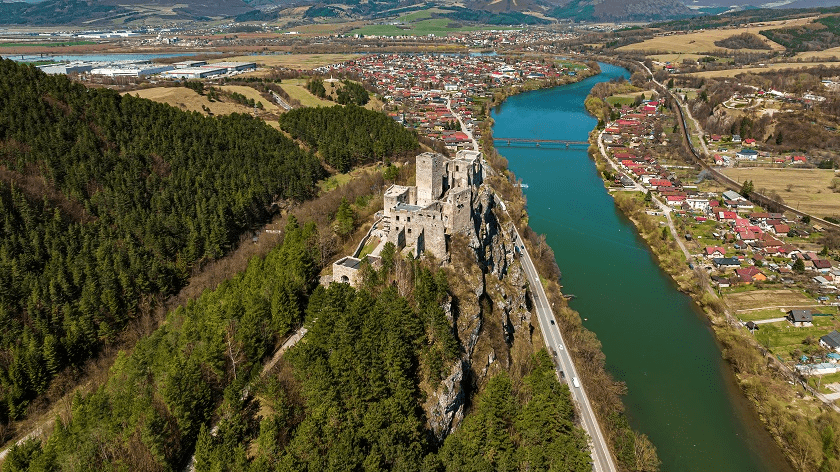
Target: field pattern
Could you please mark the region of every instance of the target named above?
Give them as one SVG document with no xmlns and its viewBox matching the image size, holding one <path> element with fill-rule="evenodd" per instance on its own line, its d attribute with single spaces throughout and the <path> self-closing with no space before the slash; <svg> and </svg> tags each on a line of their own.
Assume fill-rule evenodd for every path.
<svg viewBox="0 0 840 472">
<path fill-rule="evenodd" d="M 807 23 L 814 18 L 804 18 L 800 19 L 763 23 L 759 26 L 751 26 L 734 29 L 722 29 L 710 30 L 693 33 L 656 37 L 639 43 L 622 46 L 617 50 L 637 50 L 655 52 L 686 53 L 692 53 L 696 54 L 726 49 L 715 45 L 715 41 L 719 41 L 741 33 L 748 33 L 757 34 L 763 30 L 786 27 Z M 784 47 L 772 41 L 766 42 L 773 50 L 784 51 Z M 743 49 L 742 52 L 753 51 L 758 52 L 758 50 L 751 50 Z"/>
<path fill-rule="evenodd" d="M 343 62 L 358 57 L 358 55 L 352 54 L 270 54 L 268 55 L 245 55 L 241 56 L 227 57 L 215 62 L 224 61 L 255 62 L 260 66 L 265 67 L 284 67 L 292 69 L 300 69 L 307 70 L 312 69 L 326 65 Z"/>
<path fill-rule="evenodd" d="M 739 182 L 752 179 L 757 190 L 765 189 L 774 190 L 784 199 L 786 204 L 805 212 L 819 217 L 840 215 L 840 194 L 834 192 L 829 188 L 832 184 L 833 179 L 837 178 L 834 171 L 825 169 L 797 169 L 787 168 L 783 169 L 761 168 L 732 168 L 723 170 L 724 174 Z"/>
<path fill-rule="evenodd" d="M 762 67 L 751 67 L 728 69 L 713 71 L 707 71 L 692 73 L 690 75 L 696 77 L 710 78 L 711 77 L 734 77 L 743 73 L 758 73 L 769 72 L 779 70 L 794 69 L 811 68 L 821 66 L 825 66 L 829 67 L 836 66 L 838 62 L 823 61 L 825 62 L 809 62 L 787 63 L 774 63 L 768 64 Z"/>
<path fill-rule="evenodd" d="M 814 306 L 816 302 L 801 291 L 789 289 L 780 289 L 778 290 L 754 290 L 743 292 L 731 293 L 725 294 L 725 301 L 734 311 L 739 313 L 744 311 L 761 307 L 772 310 L 778 307 L 799 307 Z M 783 317 L 784 313 L 777 311 L 774 317 Z"/>
<path fill-rule="evenodd" d="M 193 90 L 183 87 L 156 87 L 133 91 L 124 93 L 137 96 L 173 106 L 182 110 L 205 113 L 203 106 L 209 109 L 215 115 L 225 115 L 233 113 L 244 113 L 249 114 L 253 112 L 252 108 L 235 103 L 215 101 L 211 102 L 204 96 L 198 94 Z M 260 97 L 262 102 L 267 102 L 264 98 Z"/>
</svg>

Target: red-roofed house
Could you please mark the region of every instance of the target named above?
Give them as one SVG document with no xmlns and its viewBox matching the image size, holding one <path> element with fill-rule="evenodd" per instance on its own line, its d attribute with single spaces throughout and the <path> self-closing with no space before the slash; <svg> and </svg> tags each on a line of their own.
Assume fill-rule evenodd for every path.
<svg viewBox="0 0 840 472">
<path fill-rule="evenodd" d="M 826 273 L 830 272 L 832 266 L 830 260 L 817 259 L 813 261 L 814 269 L 821 272 Z"/>
<path fill-rule="evenodd" d="M 650 185 L 656 187 L 671 187 L 673 186 L 672 182 L 666 179 L 651 179 L 649 182 Z"/>
<path fill-rule="evenodd" d="M 736 220 L 737 216 L 736 212 L 730 211 L 716 211 L 715 216 L 718 221 L 728 221 L 733 222 Z"/>
<path fill-rule="evenodd" d="M 756 237 L 755 233 L 744 227 L 740 227 L 736 229 L 737 238 L 747 243 L 754 242 L 756 241 Z"/>
<path fill-rule="evenodd" d="M 771 226 L 771 231 L 775 234 L 787 235 L 787 234 L 790 230 L 790 229 L 789 225 L 783 224 L 778 224 Z"/>
<path fill-rule="evenodd" d="M 757 268 L 753 266 L 749 267 L 735 269 L 735 274 L 739 277 L 740 281 L 746 284 L 750 284 L 753 282 L 762 281 L 766 281 L 767 277 Z"/>
<path fill-rule="evenodd" d="M 725 256 L 725 249 L 721 247 L 713 246 L 707 246 L 704 250 L 705 256 L 710 259 L 715 258 L 721 258 Z"/>
</svg>

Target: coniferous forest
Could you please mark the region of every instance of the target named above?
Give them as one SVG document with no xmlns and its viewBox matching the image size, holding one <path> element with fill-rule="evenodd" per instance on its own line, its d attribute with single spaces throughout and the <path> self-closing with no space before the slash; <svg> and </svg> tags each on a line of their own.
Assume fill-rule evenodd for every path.
<svg viewBox="0 0 840 472">
<path fill-rule="evenodd" d="M 400 259 L 392 246 L 383 250 L 382 268 L 365 267 L 362 289 L 336 283 L 326 288 L 316 283 L 323 263 L 317 226 L 289 217 L 279 245 L 263 258 L 253 257 L 246 270 L 168 314 L 166 321 L 127 352 L 120 352 L 104 382 L 74 396 L 59 412 L 46 439 L 34 438 L 10 449 L 2 471 L 102 470 L 107 471 L 180 471 L 191 462 L 197 471 L 396 470 L 460 471 L 487 470 L 588 470 L 591 466 L 585 433 L 577 426 L 568 387 L 557 382 L 551 360 L 545 350 L 533 355 L 527 375 L 514 379 L 504 372 L 492 378 L 474 398 L 462 425 L 439 444 L 430 433 L 422 404 L 429 386 L 440 385 L 446 366 L 458 361 L 462 348 L 442 307 L 450 296 L 445 272 L 431 270 L 418 261 Z M 75 369 L 116 339 L 149 300 L 182 288 L 195 265 L 223 256 L 246 230 L 265 222 L 278 199 L 302 200 L 314 195 L 315 182 L 326 174 L 318 158 L 264 123 L 244 115 L 210 118 L 102 89 L 91 89 L 10 61 L 0 61 L 0 300 L 0 313 L 5 328 L 0 335 L 0 413 L 4 422 L 25 416 L 27 405 L 46 390 L 58 372 Z M 384 115 L 350 106 L 294 111 L 284 115 L 284 128 L 298 127 L 302 138 L 336 168 L 417 148 L 417 138 Z M 301 342 L 266 365 L 275 347 L 302 324 L 310 329 Z M 410 289 L 397 288 L 397 273 L 412 273 Z"/>
<path fill-rule="evenodd" d="M 441 304 L 447 297 L 448 283 L 443 271 L 435 273 L 416 262 L 408 263 L 416 275 L 411 293 L 404 297 L 392 286 L 357 289 L 338 283 L 326 288 L 313 284 L 317 274 L 314 224 L 300 225 L 292 218 L 285 230 L 284 242 L 263 259 L 254 258 L 245 272 L 170 314 L 165 325 L 117 360 L 107 383 L 91 394 L 76 396 L 70 420 L 59 419 L 53 435 L 43 444 L 35 439 L 13 449 L 3 467 L 4 472 L 57 470 L 71 465 L 73 470 L 181 470 L 190 459 L 198 471 L 277 471 L 424 470 L 428 471 L 531 470 L 585 471 L 591 468 L 585 433 L 574 424 L 575 414 L 567 386 L 558 383 L 552 361 L 544 349 L 533 356 L 531 372 L 516 383 L 504 372 L 491 379 L 462 425 L 440 445 L 426 431 L 420 383 L 440 380 L 421 369 L 437 351 L 450 359 L 457 354 L 457 342 L 447 326 Z M 261 375 L 262 360 L 277 339 L 304 321 L 310 329 L 305 338 L 283 356 L 271 375 Z M 386 262 L 379 272 L 368 268 L 366 278 L 374 282 L 393 278 L 394 262 Z"/>
<path fill-rule="evenodd" d="M 280 116 L 280 127 L 295 139 L 299 139 L 320 153 L 326 163 L 342 172 L 348 171 L 351 167 L 372 157 L 380 159 L 402 152 L 415 150 L 419 147 L 417 135 L 383 114 L 353 105 L 342 107 L 297 108 Z"/>
<path fill-rule="evenodd" d="M 210 118 L 104 89 L 89 89 L 62 76 L 47 76 L 33 67 L 6 60 L 0 61 L 0 296 L 0 421 L 22 417 L 29 402 L 48 388 L 51 378 L 63 369 L 77 367 L 105 344 L 116 339 L 144 300 L 172 293 L 184 284 L 194 264 L 219 257 L 237 241 L 242 231 L 268 221 L 271 204 L 279 199 L 305 199 L 314 194 L 315 182 L 325 174 L 316 157 L 261 121 L 242 115 Z"/>
</svg>

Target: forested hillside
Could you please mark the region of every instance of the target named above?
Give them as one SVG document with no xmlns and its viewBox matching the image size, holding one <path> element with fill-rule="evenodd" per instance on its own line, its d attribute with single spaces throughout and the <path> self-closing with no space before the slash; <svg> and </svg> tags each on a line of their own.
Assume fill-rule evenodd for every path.
<svg viewBox="0 0 840 472">
<path fill-rule="evenodd" d="M 318 151 L 327 163 L 344 173 L 357 163 L 387 157 L 401 152 L 415 150 L 419 146 L 416 134 L 408 130 L 384 114 L 352 105 L 342 107 L 301 108 L 292 110 L 280 116 L 280 126 L 294 138 L 301 140 Z"/>
<path fill-rule="evenodd" d="M 586 470 L 590 459 L 584 432 L 574 424 L 574 409 L 567 387 L 557 382 L 552 363 L 545 350 L 533 357 L 530 373 L 514 384 L 505 372 L 492 379 L 460 429 L 439 446 L 427 431 L 421 384 L 439 384 L 442 375 L 430 366 L 437 361 L 449 362 L 458 355 L 458 345 L 441 305 L 450 297 L 444 271 L 434 273 L 415 261 L 395 261 L 393 250 L 387 250 L 382 270 L 366 269 L 366 289 L 358 290 L 342 283 L 311 290 L 317 273 L 314 225 L 299 227 L 293 218 L 286 227 L 284 242 L 264 259 L 253 259 L 246 272 L 169 315 L 167 323 L 116 362 L 107 384 L 92 394 L 75 398 L 70 421 L 61 421 L 46 444 L 34 440 L 12 450 L 2 470 L 56 470 L 64 464 L 75 464 L 78 470 L 180 470 L 194 449 L 196 470 L 264 471 L 283 470 L 522 470 Z M 282 358 L 273 375 L 260 378 L 260 361 L 276 341 L 305 318 L 311 331 Z M 395 286 L 380 283 L 393 278 L 397 264 L 416 273 L 408 296 L 401 296 Z M 211 417 L 218 427 L 211 433 Z"/>
<path fill-rule="evenodd" d="M 262 358 L 278 338 L 303 321 L 303 310 L 317 274 L 313 240 L 316 235 L 314 224 L 299 227 L 293 219 L 285 228 L 283 243 L 264 259 L 253 258 L 246 271 L 195 301 L 170 313 L 166 323 L 148 338 L 140 341 L 130 355 L 121 354 L 112 369 L 109 381 L 92 394 L 76 397 L 73 403 L 72 420 L 59 423 L 44 446 L 37 440 L 13 449 L 3 466 L 4 471 L 35 470 L 59 470 L 68 464 L 74 464 L 73 470 L 181 470 L 200 434 L 206 435 L 206 427 L 220 403 L 225 437 L 230 434 L 224 425 L 241 417 L 242 389 L 260 371 Z"/>
<path fill-rule="evenodd" d="M 169 294 L 183 285 L 194 263 L 219 257 L 238 239 L 243 230 L 267 221 L 271 204 L 280 198 L 302 199 L 311 196 L 316 182 L 324 173 L 316 157 L 264 123 L 244 115 L 210 118 L 103 89 L 88 89 L 61 76 L 47 76 L 34 68 L 0 60 L 0 272 L 0 317 L 4 327 L 0 336 L 0 422 L 19 417 L 25 412 L 28 402 L 47 388 L 51 378 L 64 369 L 77 367 L 105 344 L 114 342 L 128 322 L 155 296 Z"/>
<path fill-rule="evenodd" d="M 815 20 L 809 23 L 792 27 L 766 30 L 759 31 L 763 36 L 784 46 L 790 51 L 795 52 L 814 50 L 823 50 L 840 46 L 840 16 L 827 16 Z"/>
</svg>

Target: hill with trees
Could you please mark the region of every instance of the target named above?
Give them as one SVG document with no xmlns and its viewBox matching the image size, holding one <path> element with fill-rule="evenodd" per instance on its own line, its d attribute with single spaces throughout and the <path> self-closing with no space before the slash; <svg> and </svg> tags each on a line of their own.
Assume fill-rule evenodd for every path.
<svg viewBox="0 0 840 472">
<path fill-rule="evenodd" d="M 198 438 L 205 442 L 211 417 L 222 417 L 219 439 L 234 440 L 236 432 L 228 432 L 227 423 L 239 424 L 244 387 L 261 370 L 261 360 L 278 338 L 303 321 L 304 311 L 317 274 L 313 239 L 317 235 L 313 224 L 300 226 L 293 220 L 285 226 L 283 243 L 265 257 L 253 259 L 246 270 L 193 302 L 170 313 L 165 324 L 150 336 L 138 342 L 131 354 L 122 353 L 112 368 L 107 383 L 90 394 L 75 396 L 71 416 L 58 419 L 53 433 L 43 445 L 36 439 L 12 450 L 3 465 L 3 471 L 42 470 L 60 470 L 64 464 L 75 464 L 77 470 L 182 470 Z M 235 466 L 226 470 L 247 470 Z"/>
<path fill-rule="evenodd" d="M 342 107 L 301 108 L 292 110 L 280 116 L 279 122 L 282 129 L 287 132 L 295 139 L 299 139 L 318 152 L 328 164 L 342 172 L 346 171 L 356 164 L 382 159 L 404 152 L 417 150 L 419 146 L 417 136 L 386 115 L 353 105 Z"/>
<path fill-rule="evenodd" d="M 315 193 L 315 182 L 325 174 L 317 158 L 263 122 L 242 114 L 211 118 L 103 89 L 89 89 L 62 76 L 48 76 L 35 68 L 6 60 L 0 62 L 0 202 L 3 218 L 0 228 L 0 312 L 5 328 L 0 335 L 0 422 L 22 417 L 30 401 L 47 390 L 53 377 L 65 370 L 74 378 L 80 365 L 106 345 L 117 342 L 128 322 L 147 315 L 155 299 L 175 292 L 184 284 L 194 266 L 222 256 L 239 238 L 243 231 L 267 222 L 273 203 L 281 199 L 306 199 Z"/>
<path fill-rule="evenodd" d="M 806 24 L 793 27 L 759 31 L 763 36 L 786 47 L 790 52 L 796 52 L 827 49 L 840 46 L 840 16 L 826 16 L 812 21 Z"/>
<path fill-rule="evenodd" d="M 438 360 L 449 364 L 458 356 L 458 343 L 442 308 L 450 294 L 445 272 L 434 272 L 415 261 L 397 261 L 392 247 L 384 252 L 382 269 L 366 268 L 366 283 L 374 288 L 355 289 L 343 283 L 316 287 L 317 233 L 313 224 L 300 226 L 291 218 L 283 242 L 263 259 L 254 258 L 246 271 L 195 301 L 170 313 L 166 324 L 117 360 L 107 383 L 92 393 L 75 397 L 70 417 L 60 419 L 51 437 L 43 445 L 37 438 L 11 450 L 3 471 L 53 470 L 71 462 L 83 470 L 181 470 L 193 451 L 196 470 L 268 471 L 277 470 L 474 470 L 477 465 L 496 470 L 584 470 L 590 463 L 586 434 L 577 425 L 568 386 L 558 383 L 552 361 L 544 349 L 531 357 L 527 375 L 515 383 L 507 373 L 496 374 L 476 398 L 476 406 L 462 427 L 440 445 L 426 430 L 422 385 L 441 383 L 441 373 L 428 367 Z M 292 348 L 268 377 L 260 376 L 262 358 L 291 330 L 305 320 L 310 329 L 304 341 Z M 415 271 L 415 281 L 408 294 L 400 295 L 397 286 L 379 283 L 393 277 L 399 266 Z"/>
</svg>

